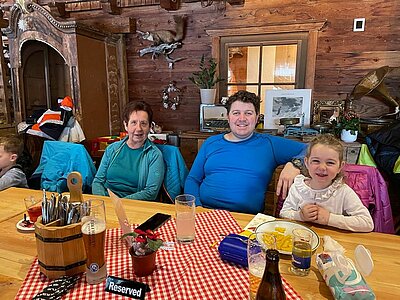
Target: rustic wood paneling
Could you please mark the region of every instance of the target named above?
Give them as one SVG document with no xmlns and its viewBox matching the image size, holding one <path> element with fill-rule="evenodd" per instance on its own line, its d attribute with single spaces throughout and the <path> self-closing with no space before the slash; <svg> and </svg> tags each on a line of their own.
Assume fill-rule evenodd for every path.
<svg viewBox="0 0 400 300">
<path fill-rule="evenodd" d="M 153 60 L 149 54 L 139 58 L 138 51 L 148 46 L 148 42 L 140 40 L 135 33 L 126 34 L 126 47 L 129 99 L 144 99 L 153 106 L 155 113 L 155 121 L 161 124 L 165 130 L 199 130 L 199 91 L 187 78 L 197 69 L 201 55 L 212 56 L 212 39 L 205 31 L 209 29 L 232 29 L 253 26 L 256 34 L 256 27 L 320 20 L 326 20 L 328 24 L 318 33 L 313 96 L 314 101 L 330 99 L 344 99 L 358 81 L 371 70 L 385 65 L 400 66 L 400 0 L 373 0 L 358 1 L 338 0 L 246 0 L 245 6 L 232 6 L 227 4 L 225 12 L 213 6 L 202 8 L 199 2 L 183 3 L 178 11 L 169 12 L 156 5 L 151 5 L 136 7 L 123 7 L 119 16 L 109 15 L 101 10 L 71 12 L 71 17 L 98 23 L 104 18 L 104 23 L 125 24 L 129 17 L 136 20 L 136 29 L 144 31 L 150 31 L 162 29 L 174 29 L 173 15 L 187 15 L 187 26 L 182 48 L 176 50 L 171 56 L 175 58 L 184 57 L 185 59 L 175 64 L 174 69 L 169 71 L 167 62 L 161 57 Z M 182 89 L 182 103 L 176 111 L 162 109 L 161 92 L 170 80 L 176 80 L 178 88 Z M 375 99 L 363 99 L 359 103 L 355 103 L 355 108 L 365 115 L 381 112 L 389 111 L 388 107 Z M 366 17 L 365 32 L 352 32 L 353 18 Z M 392 92 L 399 92 L 399 77 L 394 81 L 390 77 L 387 81 Z M 40 1 L 40 3 L 48 3 L 51 1 Z"/>
</svg>

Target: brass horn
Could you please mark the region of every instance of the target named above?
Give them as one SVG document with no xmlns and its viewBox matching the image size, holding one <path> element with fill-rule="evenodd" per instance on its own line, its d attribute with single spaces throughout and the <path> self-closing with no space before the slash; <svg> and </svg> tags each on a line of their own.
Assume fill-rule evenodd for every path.
<svg viewBox="0 0 400 300">
<path fill-rule="evenodd" d="M 386 114 L 378 118 L 382 118 L 383 116 L 396 115 L 400 112 L 400 106 L 399 99 L 396 99 L 390 95 L 388 90 L 384 82 L 385 77 L 394 70 L 400 68 L 396 68 L 387 66 L 384 66 L 372 71 L 371 71 L 358 82 L 355 86 L 349 98 L 350 101 L 355 100 L 359 100 L 364 96 L 368 96 L 376 98 L 385 102 L 390 106 L 395 107 L 395 112 Z"/>
</svg>

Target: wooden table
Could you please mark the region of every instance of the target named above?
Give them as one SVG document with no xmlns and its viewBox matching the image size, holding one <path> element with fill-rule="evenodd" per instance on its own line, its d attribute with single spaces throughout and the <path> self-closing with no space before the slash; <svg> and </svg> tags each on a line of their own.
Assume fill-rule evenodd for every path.
<svg viewBox="0 0 400 300">
<path fill-rule="evenodd" d="M 41 192 L 33 190 L 16 188 L 12 188 L 0 192 L 0 237 L 1 241 L 0 248 L 0 291 L 1 299 L 13 299 L 21 285 L 36 255 L 36 248 L 34 234 L 30 233 L 19 233 L 14 225 L 23 217 L 24 207 L 23 198 L 29 195 L 41 196 Z M 399 267 L 398 259 L 396 255 L 400 244 L 400 236 L 377 233 L 353 233 L 327 228 L 311 226 L 321 236 L 330 235 L 347 249 L 346 255 L 353 259 L 353 252 L 356 245 L 363 244 L 371 251 L 375 266 L 374 271 L 366 280 L 375 293 L 378 299 L 396 299 L 400 296 Z M 310 274 L 305 277 L 298 277 L 290 273 L 288 269 L 290 265 L 290 257 L 282 257 L 280 261 L 280 270 L 285 278 L 304 299 L 333 299 L 316 267 L 314 254 L 312 258 L 312 266 Z M 122 200 L 130 223 L 140 223 L 144 221 L 156 212 L 161 212 L 174 215 L 174 205 L 131 200 Z M 90 195 L 84 195 L 85 199 L 93 197 L 105 199 L 107 214 L 107 225 L 110 229 L 119 226 L 111 201 L 108 197 L 102 197 Z M 253 215 L 236 213 L 231 213 L 238 223 L 243 227 L 252 219 Z M 197 212 L 207 211 L 203 208 L 197 208 Z M 321 245 L 317 252 L 322 250 Z"/>
</svg>

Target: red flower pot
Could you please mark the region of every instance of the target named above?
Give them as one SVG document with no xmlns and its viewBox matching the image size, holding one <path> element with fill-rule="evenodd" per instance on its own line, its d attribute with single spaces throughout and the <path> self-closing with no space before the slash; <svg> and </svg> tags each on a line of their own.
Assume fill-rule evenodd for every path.
<svg viewBox="0 0 400 300">
<path fill-rule="evenodd" d="M 151 253 L 146 255 L 140 256 L 134 255 L 131 247 L 129 251 L 129 252 L 131 256 L 133 268 L 133 270 L 136 276 L 140 277 L 145 276 L 152 274 L 155 268 L 156 260 L 156 255 L 157 251 Z"/>
</svg>

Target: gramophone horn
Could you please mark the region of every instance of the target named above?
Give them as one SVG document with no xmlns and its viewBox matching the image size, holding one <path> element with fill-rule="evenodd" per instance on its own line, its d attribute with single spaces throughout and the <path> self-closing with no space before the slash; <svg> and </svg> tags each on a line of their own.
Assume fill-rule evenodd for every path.
<svg viewBox="0 0 400 300">
<path fill-rule="evenodd" d="M 393 70 L 398 68 L 393 68 L 385 66 L 372 71 L 371 71 L 358 82 L 351 93 L 350 98 L 356 100 L 368 95 L 382 100 L 388 102 L 389 105 L 398 108 L 399 104 L 389 93 L 386 86 L 383 81 L 386 76 Z M 396 113 L 399 111 L 396 109 Z"/>
</svg>

